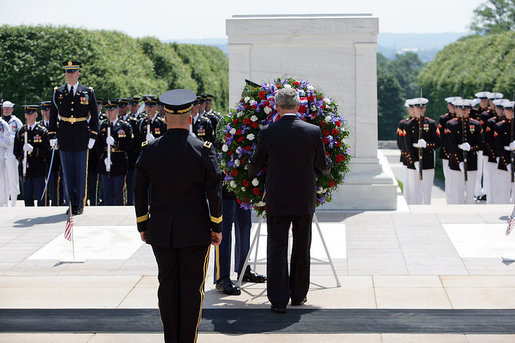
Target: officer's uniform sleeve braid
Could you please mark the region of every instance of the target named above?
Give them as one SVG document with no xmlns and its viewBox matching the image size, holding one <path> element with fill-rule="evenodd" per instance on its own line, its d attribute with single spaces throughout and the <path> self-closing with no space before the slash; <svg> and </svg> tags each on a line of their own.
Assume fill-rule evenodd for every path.
<svg viewBox="0 0 515 343">
<path fill-rule="evenodd" d="M 205 142 L 203 146 L 202 153 L 205 171 L 206 193 L 208 199 L 209 205 L 211 224 L 212 231 L 218 233 L 222 232 L 222 179 L 222 175 L 216 158 L 215 151 L 210 142 Z"/>
</svg>

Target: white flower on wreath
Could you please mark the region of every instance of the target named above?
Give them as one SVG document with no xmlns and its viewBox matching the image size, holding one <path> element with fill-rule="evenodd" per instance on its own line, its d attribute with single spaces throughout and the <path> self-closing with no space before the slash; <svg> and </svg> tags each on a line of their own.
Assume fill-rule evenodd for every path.
<svg viewBox="0 0 515 343">
<path fill-rule="evenodd" d="M 252 115 L 250 118 L 250 120 L 254 122 L 258 120 L 258 117 L 256 115 Z M 268 108 L 267 106 L 266 108 Z"/>
<path fill-rule="evenodd" d="M 319 194 L 320 194 L 324 193 L 328 190 L 322 187 L 316 192 Z"/>
<path fill-rule="evenodd" d="M 331 103 L 331 99 L 326 97 L 325 96 L 324 101 L 326 104 L 330 104 Z"/>
<path fill-rule="evenodd" d="M 253 100 L 250 100 L 250 104 L 251 106 L 259 104 L 256 102 L 258 101 Z"/>
<path fill-rule="evenodd" d="M 228 132 L 232 135 L 234 135 L 236 132 L 236 128 L 233 128 Z"/>
<path fill-rule="evenodd" d="M 237 147 L 236 152 L 238 154 L 240 154 L 242 150 L 242 148 L 241 147 Z"/>
<path fill-rule="evenodd" d="M 329 115 L 325 117 L 324 121 L 327 123 L 329 123 L 331 120 L 331 115 L 330 117 Z"/>
<path fill-rule="evenodd" d="M 252 133 L 251 133 L 246 136 L 248 140 L 252 141 L 253 140 L 255 139 L 255 135 Z"/>
<path fill-rule="evenodd" d="M 248 103 L 250 101 L 250 97 L 245 97 L 244 100 L 244 102 Z"/>
<path fill-rule="evenodd" d="M 229 150 L 227 145 L 225 143 L 222 147 L 222 151 L 225 152 L 227 152 Z"/>
<path fill-rule="evenodd" d="M 257 178 L 254 178 L 252 181 L 252 185 L 255 187 L 257 187 L 259 184 L 259 182 Z"/>
<path fill-rule="evenodd" d="M 313 104 L 310 108 L 311 111 L 314 112 L 316 111 L 316 106 L 314 105 Z"/>
<path fill-rule="evenodd" d="M 327 137 L 328 141 L 332 141 L 333 140 L 333 136 L 332 135 L 328 135 Z"/>
<path fill-rule="evenodd" d="M 236 188 L 237 186 L 236 182 L 233 180 L 231 182 L 230 180 L 230 185 L 232 188 Z"/>
<path fill-rule="evenodd" d="M 244 114 L 242 113 L 244 112 L 240 111 L 238 112 L 237 113 L 237 117 L 240 117 Z"/>
<path fill-rule="evenodd" d="M 245 164 L 244 166 L 244 170 L 248 170 L 248 164 Z"/>
<path fill-rule="evenodd" d="M 314 90 L 314 87 L 310 85 L 308 85 L 307 88 L 309 90 Z"/>
<path fill-rule="evenodd" d="M 246 188 L 245 187 L 241 187 L 241 189 L 244 193 L 246 190 Z"/>
<path fill-rule="evenodd" d="M 272 113 L 272 109 L 270 107 L 266 106 L 265 108 L 264 106 L 263 112 L 264 110 L 265 114 L 268 114 L 266 115 L 270 114 L 271 111 Z"/>
<path fill-rule="evenodd" d="M 240 160 L 236 159 L 235 161 L 234 159 L 234 165 L 237 167 L 241 166 L 240 165 Z"/>
<path fill-rule="evenodd" d="M 258 207 L 262 207 L 266 206 L 266 202 L 261 201 L 257 203 L 256 206 Z"/>
<path fill-rule="evenodd" d="M 283 87 L 286 88 L 291 88 L 293 87 L 289 84 L 287 84 Z"/>
</svg>

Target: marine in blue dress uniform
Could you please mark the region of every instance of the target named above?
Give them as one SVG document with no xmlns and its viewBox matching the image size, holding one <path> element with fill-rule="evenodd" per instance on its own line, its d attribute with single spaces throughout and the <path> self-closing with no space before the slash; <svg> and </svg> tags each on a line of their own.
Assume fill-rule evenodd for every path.
<svg viewBox="0 0 515 343">
<path fill-rule="evenodd" d="M 78 84 L 81 62 L 69 60 L 63 63 L 66 74 L 67 85 L 54 88 L 51 107 L 49 130 L 48 134 L 51 146 L 59 145 L 60 155 L 66 193 L 71 204 L 72 214 L 77 215 L 82 214 L 86 198 L 86 181 L 88 153 L 88 149 L 92 149 L 98 134 L 98 112 L 95 94 L 92 88 Z M 88 114 L 92 115 L 91 120 L 87 122 Z M 59 128 L 57 124 L 59 120 Z"/>
</svg>

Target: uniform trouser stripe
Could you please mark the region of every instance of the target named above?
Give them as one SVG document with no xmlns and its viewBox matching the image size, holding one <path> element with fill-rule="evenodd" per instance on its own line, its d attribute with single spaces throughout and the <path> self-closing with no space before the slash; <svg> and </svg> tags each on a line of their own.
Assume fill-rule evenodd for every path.
<svg viewBox="0 0 515 343">
<path fill-rule="evenodd" d="M 199 290 L 201 297 L 200 305 L 199 309 L 198 320 L 196 325 L 195 334 L 195 338 L 194 342 L 198 341 L 197 340 L 198 334 L 198 326 L 199 326 L 202 315 L 202 304 L 205 296 L 204 289 L 206 275 L 209 262 L 210 248 L 211 248 L 210 244 L 207 248 L 207 252 L 204 260 L 203 271 L 203 278 L 200 288 L 199 286 Z"/>
<path fill-rule="evenodd" d="M 215 254 L 216 272 L 216 281 L 220 280 L 220 255 L 219 246 L 215 246 Z"/>
<path fill-rule="evenodd" d="M 86 152 L 86 175 L 84 189 L 85 187 L 83 202 L 82 208 L 86 206 L 87 198 L 87 187 L 88 171 L 89 153 L 89 148 Z"/>
</svg>

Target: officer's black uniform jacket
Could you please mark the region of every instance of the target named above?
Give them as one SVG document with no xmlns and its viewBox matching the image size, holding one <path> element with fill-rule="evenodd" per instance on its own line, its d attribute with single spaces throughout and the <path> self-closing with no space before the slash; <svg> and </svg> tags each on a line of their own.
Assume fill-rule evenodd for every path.
<svg viewBox="0 0 515 343">
<path fill-rule="evenodd" d="M 211 110 L 211 111 L 202 113 L 202 116 L 210 120 L 213 131 L 216 132 L 216 128 L 221 117 L 220 114 L 216 113 L 215 112 Z M 215 135 L 216 137 L 216 134 Z"/>
<path fill-rule="evenodd" d="M 495 145 L 495 150 L 496 154 L 499 158 L 498 169 L 507 170 L 507 166 L 511 161 L 510 151 L 505 150 L 503 146 L 509 146 L 510 142 L 515 139 L 515 132 L 511 132 L 511 120 L 504 119 L 504 120 L 498 122 L 495 127 L 494 137 Z"/>
<path fill-rule="evenodd" d="M 27 170 L 26 174 L 27 178 L 40 177 L 45 177 L 47 170 L 47 162 L 49 155 L 50 147 L 46 128 L 42 125 L 36 123 L 33 129 L 28 131 L 28 143 L 33 146 L 33 150 L 31 153 L 27 153 Z M 20 177 L 22 175 L 24 151 L 23 152 L 24 138 L 24 134 L 27 128 L 24 124 L 16 133 L 13 151 L 16 158 L 20 161 L 19 166 Z"/>
<path fill-rule="evenodd" d="M 189 130 L 181 129 L 172 129 L 167 131 L 165 135 L 143 147 L 140 155 L 136 164 L 134 182 L 134 200 L 137 219 L 138 231 L 146 231 L 147 243 L 167 248 L 171 247 L 176 248 L 207 245 L 211 243 L 211 231 L 222 232 L 222 203 L 221 186 L 222 176 L 217 163 L 215 150 L 209 142 L 203 142 L 189 134 Z M 151 202 L 149 211 L 148 188 L 151 184 Z"/>
<path fill-rule="evenodd" d="M 405 165 L 407 164 L 405 154 L 406 154 L 406 150 L 404 146 L 404 136 L 406 133 L 406 125 L 407 121 L 411 118 L 407 118 L 400 120 L 400 121 L 398 125 L 396 134 L 397 136 L 397 146 L 401 152 L 400 161 L 401 162 Z"/>
<path fill-rule="evenodd" d="M 165 134 L 167 130 L 167 125 L 164 120 L 156 114 L 152 120 L 148 117 L 144 117 L 138 121 L 138 131 L 136 137 L 138 140 L 136 141 L 139 148 L 146 141 L 147 129 L 147 125 L 150 124 L 150 133 L 155 137 L 153 138 L 158 138 Z"/>
<path fill-rule="evenodd" d="M 125 121 L 118 119 L 115 125 L 111 124 L 111 135 L 114 139 L 114 144 L 111 148 L 111 159 L 112 163 L 109 175 L 114 176 L 127 175 L 128 165 L 127 151 L 131 149 L 134 143 L 132 129 L 130 125 Z M 95 148 L 99 157 L 98 164 L 98 172 L 101 174 L 108 175 L 104 161 L 107 156 L 107 145 L 106 141 L 107 137 L 107 129 L 109 124 L 109 120 L 105 120 L 100 123 L 100 133 L 96 142 L 95 143 Z"/>
<path fill-rule="evenodd" d="M 60 87 L 56 87 L 53 94 L 50 113 L 50 121 L 48 134 L 49 139 L 58 138 L 59 149 L 62 151 L 83 151 L 87 150 L 89 138 L 96 139 L 98 134 L 98 112 L 95 94 L 92 88 L 78 84 L 75 96 L 67 91 L 67 85 Z M 87 123 L 88 112 L 91 114 L 91 120 Z M 57 126 L 58 118 L 58 114 L 61 118 Z"/>
<path fill-rule="evenodd" d="M 436 122 L 428 117 L 424 117 L 422 123 L 423 126 L 421 138 L 425 140 L 427 144 L 426 148 L 422 148 L 422 169 L 434 169 L 434 150 L 439 144 L 439 140 L 436 131 Z M 419 119 L 413 118 L 406 123 L 406 133 L 404 137 L 404 144 L 406 151 L 406 157 L 407 167 L 410 169 L 415 169 L 415 165 L 414 162 L 419 161 L 419 149 L 413 146 L 413 144 L 418 142 L 419 138 Z"/>
<path fill-rule="evenodd" d="M 462 149 L 458 148 L 458 145 L 467 142 L 470 146 L 470 151 L 467 152 L 467 170 L 473 171 L 477 171 L 477 151 L 482 149 L 484 142 L 482 130 L 479 121 L 472 119 L 467 120 L 468 124 L 464 127 L 466 128 L 465 136 L 462 134 L 463 130 L 463 125 L 462 118 L 455 118 L 449 121 L 448 121 L 445 127 L 445 136 L 446 148 L 449 153 L 449 167 L 453 170 L 460 170 L 459 163 L 464 161 Z"/>
<path fill-rule="evenodd" d="M 59 152 L 58 145 L 55 148 L 54 159 L 52 163 L 52 171 L 57 173 L 60 169 L 61 165 Z M 48 159 L 46 169 L 47 167 L 46 175 L 48 175 L 48 169 L 50 168 L 50 164 L 51 160 L 52 150 L 50 150 L 50 153 Z M 47 130 L 48 132 L 49 126 L 49 122 L 47 123 L 46 124 L 44 120 L 42 120 L 37 123 L 41 126 L 44 126 Z"/>
<path fill-rule="evenodd" d="M 440 116 L 438 122 L 436 132 L 439 142 L 440 149 L 439 156 L 440 159 L 449 159 L 448 157 L 448 153 L 446 150 L 446 145 L 444 141 L 445 137 L 444 132 L 445 124 L 450 120 L 454 118 L 454 115 L 449 112 L 445 114 Z"/>
<path fill-rule="evenodd" d="M 496 126 L 496 124 L 503 120 L 495 116 L 487 120 L 486 124 L 486 128 L 484 130 L 484 138 L 485 144 L 484 142 L 485 148 L 483 154 L 488 157 L 488 162 L 497 163 L 496 158 L 498 156 L 496 152 L 495 145 L 494 135 Z"/>
<path fill-rule="evenodd" d="M 139 120 L 135 118 L 131 113 L 126 116 L 120 116 L 119 118 L 127 122 L 131 127 L 133 135 L 133 143 L 130 148 L 127 152 L 128 162 L 128 169 L 134 169 L 137 159 L 141 150 L 141 143 L 138 132 L 138 124 Z"/>
<path fill-rule="evenodd" d="M 193 132 L 199 139 L 203 141 L 214 142 L 215 140 L 215 130 L 212 124 L 211 120 L 204 116 L 199 115 L 193 123 L 192 128 Z"/>
</svg>

